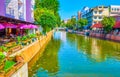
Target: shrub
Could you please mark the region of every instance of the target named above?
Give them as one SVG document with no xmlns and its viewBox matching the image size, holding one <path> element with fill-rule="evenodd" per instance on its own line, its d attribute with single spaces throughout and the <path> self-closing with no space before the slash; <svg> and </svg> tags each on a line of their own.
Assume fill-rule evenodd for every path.
<svg viewBox="0 0 120 77">
<path fill-rule="evenodd" d="M 4 59 L 5 57 L 5 56 L 1 51 L 0 53 L 0 59 Z"/>
<path fill-rule="evenodd" d="M 27 36 L 23 36 L 22 38 L 22 42 L 23 41 L 27 40 Z"/>
<path fill-rule="evenodd" d="M 7 47 L 3 46 L 1 46 L 3 52 L 8 52 L 9 51 Z"/>
<path fill-rule="evenodd" d="M 8 61 L 8 59 L 5 63 L 4 68 L 5 73 L 6 72 L 13 67 L 11 66 L 14 66 L 15 62 L 13 61 Z"/>
</svg>

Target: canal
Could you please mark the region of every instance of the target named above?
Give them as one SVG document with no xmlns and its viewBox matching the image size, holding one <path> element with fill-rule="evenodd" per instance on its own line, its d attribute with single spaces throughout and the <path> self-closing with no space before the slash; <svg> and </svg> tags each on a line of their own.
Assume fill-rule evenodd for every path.
<svg viewBox="0 0 120 77">
<path fill-rule="evenodd" d="M 53 37 L 47 46 L 42 54 L 42 55 L 36 57 L 38 58 L 36 62 L 35 60 L 34 63 L 30 69 L 29 73 L 29 77 L 120 77 L 120 43 L 117 43 L 103 40 L 87 37 L 75 34 L 72 34 L 64 32 L 55 32 L 53 35 Z"/>
</svg>

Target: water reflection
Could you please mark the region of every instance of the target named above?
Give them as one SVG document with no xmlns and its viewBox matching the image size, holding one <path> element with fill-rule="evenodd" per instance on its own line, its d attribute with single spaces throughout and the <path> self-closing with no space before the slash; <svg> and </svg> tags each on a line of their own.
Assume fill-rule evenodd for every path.
<svg viewBox="0 0 120 77">
<path fill-rule="evenodd" d="M 108 77 L 112 76 L 115 77 L 120 77 L 119 71 L 120 67 L 120 43 L 117 43 L 103 40 L 87 37 L 74 34 L 72 34 L 64 32 L 58 32 L 54 33 L 54 36 L 51 41 L 48 45 L 43 54 L 39 59 L 34 65 L 31 69 L 36 71 L 35 76 L 38 77 L 75 77 L 84 77 L 82 76 L 89 77 L 99 77 L 97 76 Z M 114 70 L 114 74 L 113 72 Z"/>
<path fill-rule="evenodd" d="M 118 60 L 120 60 L 120 43 L 118 43 L 102 40 L 93 38 L 81 36 L 80 35 L 70 34 L 68 32 L 67 38 L 68 42 L 71 42 L 68 44 L 75 45 L 77 42 L 77 46 L 78 52 L 82 52 L 88 54 L 86 55 L 92 59 L 90 60 L 94 59 L 94 60 L 99 62 L 100 61 L 104 61 L 106 57 L 113 57 L 117 59 Z"/>
<path fill-rule="evenodd" d="M 57 73 L 59 69 L 58 62 L 58 51 L 60 47 L 60 43 L 61 43 L 59 38 L 58 40 L 59 35 L 58 34 L 60 33 L 54 34 L 55 36 L 54 40 L 53 41 L 53 37 L 51 41 L 47 46 L 47 48 L 46 48 L 44 53 L 42 55 L 34 65 L 32 68 L 33 71 L 36 71 L 37 75 L 34 76 L 37 77 L 35 76 L 41 77 L 45 77 L 49 76 L 45 73 L 48 73 L 48 71 L 50 76 L 51 74 L 51 76 Z M 37 73 L 37 72 L 41 72 L 42 73 Z"/>
</svg>

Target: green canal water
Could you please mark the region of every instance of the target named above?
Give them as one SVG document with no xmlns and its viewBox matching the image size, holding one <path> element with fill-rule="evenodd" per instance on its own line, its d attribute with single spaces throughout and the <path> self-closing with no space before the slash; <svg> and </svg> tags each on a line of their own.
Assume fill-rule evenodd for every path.
<svg viewBox="0 0 120 77">
<path fill-rule="evenodd" d="M 30 74 L 29 76 L 32 77 L 120 77 L 120 43 L 117 43 L 103 40 L 87 37 L 75 34 L 72 34 L 64 32 L 55 32 L 52 39 L 51 40 L 47 46 L 43 53 L 34 64 L 31 69 Z"/>
</svg>

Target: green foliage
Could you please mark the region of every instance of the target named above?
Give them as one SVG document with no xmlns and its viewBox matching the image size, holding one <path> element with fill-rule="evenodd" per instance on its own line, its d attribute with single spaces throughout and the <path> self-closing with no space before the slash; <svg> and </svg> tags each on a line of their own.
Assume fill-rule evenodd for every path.
<svg viewBox="0 0 120 77">
<path fill-rule="evenodd" d="M 3 52 L 8 52 L 9 51 L 7 47 L 3 46 L 1 46 Z"/>
<path fill-rule="evenodd" d="M 58 28 L 61 24 L 61 19 L 59 14 L 57 12 L 55 15 L 57 23 Z"/>
<path fill-rule="evenodd" d="M 61 25 L 70 29 L 74 29 L 76 26 L 76 18 L 72 18 L 66 21 L 68 22 L 66 23 L 65 24 L 63 20 L 61 23 Z"/>
<path fill-rule="evenodd" d="M 21 41 L 21 37 L 19 36 L 17 36 L 17 41 Z"/>
<path fill-rule="evenodd" d="M 36 36 L 36 34 L 30 34 L 29 37 L 31 38 L 35 38 Z"/>
<path fill-rule="evenodd" d="M 23 36 L 22 38 L 22 42 L 23 41 L 27 40 L 27 36 Z"/>
<path fill-rule="evenodd" d="M 4 59 L 5 57 L 5 56 L 1 51 L 0 53 L 0 59 Z"/>
<path fill-rule="evenodd" d="M 10 68 L 11 70 L 12 65 L 13 67 L 15 63 L 14 61 L 8 61 L 8 59 L 5 63 L 4 67 L 4 71 L 6 71 L 7 72 Z"/>
<path fill-rule="evenodd" d="M 65 25 L 64 20 L 62 20 L 61 23 L 60 27 L 66 27 L 66 23 Z"/>
<path fill-rule="evenodd" d="M 40 25 L 43 27 L 44 31 L 48 32 L 49 31 L 56 26 L 57 22 L 56 17 L 52 14 L 45 12 L 45 13 L 41 15 L 40 20 Z"/>
<path fill-rule="evenodd" d="M 111 17 L 104 17 L 102 21 L 103 26 L 105 31 L 108 32 L 112 30 L 112 28 L 115 24 L 115 18 Z"/>
<path fill-rule="evenodd" d="M 51 10 L 55 13 L 57 13 L 59 9 L 59 1 L 57 0 L 36 0 L 36 6 L 34 7 L 39 8 L 48 8 L 46 9 Z"/>
<path fill-rule="evenodd" d="M 18 44 L 20 44 L 21 38 L 22 37 L 18 36 L 17 37 Z"/>
<path fill-rule="evenodd" d="M 59 8 L 59 1 L 57 0 L 36 0 L 35 3 L 36 1 L 35 11 L 34 12 L 35 22 L 43 27 L 43 32 L 47 32 L 51 30 L 53 28 L 57 26 L 60 26 L 61 22 L 60 23 L 61 19 L 58 12 Z"/>
<path fill-rule="evenodd" d="M 78 27 L 80 27 L 80 29 L 83 29 L 84 26 L 88 24 L 88 20 L 86 19 L 80 19 L 76 22 L 78 23 Z"/>
<path fill-rule="evenodd" d="M 71 18 L 71 25 L 74 26 L 76 25 L 76 18 Z"/>
<path fill-rule="evenodd" d="M 67 28 L 72 29 L 73 29 L 73 26 L 71 20 L 68 20 L 66 24 L 65 24 Z"/>
</svg>

